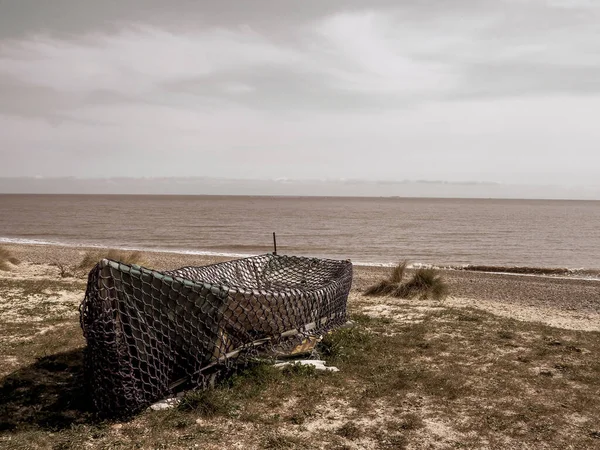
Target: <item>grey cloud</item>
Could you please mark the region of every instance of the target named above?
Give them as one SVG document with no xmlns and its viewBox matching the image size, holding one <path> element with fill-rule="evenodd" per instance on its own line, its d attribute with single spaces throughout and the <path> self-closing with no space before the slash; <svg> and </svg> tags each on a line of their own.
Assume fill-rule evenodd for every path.
<svg viewBox="0 0 600 450">
<path fill-rule="evenodd" d="M 80 108 L 96 105 L 113 105 L 119 103 L 143 103 L 144 99 L 130 96 L 112 91 L 99 89 L 84 93 L 69 93 L 49 87 L 33 85 L 21 82 L 13 77 L 0 75 L 0 114 L 45 120 L 52 124 L 58 124 L 66 120 L 89 124 L 93 123 L 74 116 L 71 112 Z M 93 125 L 100 125 L 94 121 Z"/>
<path fill-rule="evenodd" d="M 58 111 L 76 106 L 78 102 L 74 98 L 67 96 L 63 93 L 51 88 L 39 86 L 33 86 L 29 84 L 23 83 L 16 79 L 6 76 L 0 75 L 0 110 L 0 114 L 14 115 L 18 116 L 29 117 L 47 118 L 50 120 L 56 117 Z"/>
<path fill-rule="evenodd" d="M 0 37 L 24 37 L 31 33 L 47 33 L 67 36 L 99 31 L 112 31 L 128 23 L 142 23 L 172 27 L 188 27 L 200 29 L 207 26 L 232 26 L 246 24 L 272 29 L 309 20 L 339 11 L 366 8 L 363 0 L 302 0 L 256 0 L 249 2 L 234 0 L 213 1 L 209 0 L 175 0 L 167 2 L 163 0 L 130 0 L 126 1 L 110 0 L 103 1 L 91 0 L 56 0 L 40 2 L 39 0 L 0 0 Z M 393 0 L 377 0 L 369 3 L 368 8 L 392 7 L 398 3 Z"/>
<path fill-rule="evenodd" d="M 258 109 L 273 110 L 310 110 L 316 108 L 322 110 L 350 111 L 359 109 L 372 110 L 382 110 L 409 107 L 423 101 L 425 96 L 408 93 L 401 95 L 392 95 L 388 93 L 376 93 L 346 89 L 336 83 L 334 79 L 316 71 L 303 70 L 270 66 L 265 66 L 260 68 L 219 74 L 165 84 L 159 88 L 168 92 L 193 95 L 202 98 L 213 98 Z"/>
<path fill-rule="evenodd" d="M 178 1 L 165 8 L 165 2 L 154 0 L 120 2 L 72 1 L 38 2 L 0 0 L 1 29 L 10 32 L 11 24 L 17 23 L 21 34 L 59 33 L 48 41 L 57 64 L 79 64 L 78 58 L 87 58 L 104 72 L 101 86 L 93 86 L 97 81 L 80 73 L 53 68 L 51 58 L 30 67 L 45 81 L 29 79 L 30 93 L 22 83 L 10 96 L 23 98 L 21 103 L 11 102 L 17 114 L 51 114 L 80 101 L 110 103 L 112 91 L 117 102 L 186 102 L 180 98 L 166 99 L 165 93 L 192 94 L 199 105 L 219 100 L 265 109 L 292 108 L 323 108 L 336 110 L 404 108 L 421 102 L 466 97 L 598 92 L 599 45 L 595 26 L 600 10 L 584 2 L 533 1 L 529 2 L 475 0 L 410 2 L 399 6 L 393 1 L 370 2 L 369 7 L 383 22 L 370 25 L 378 40 L 372 42 L 372 50 L 380 52 L 373 67 L 362 67 L 371 52 L 352 48 L 347 40 L 352 35 L 319 35 L 318 27 L 328 15 L 365 8 L 364 2 L 322 1 L 288 2 L 279 0 L 263 0 L 251 3 Z M 246 59 L 235 67 L 215 67 L 213 73 L 195 74 L 167 80 L 174 62 L 167 57 L 171 50 L 164 46 L 151 55 L 151 46 L 141 47 L 140 42 L 153 36 L 134 27 L 147 23 L 170 31 L 154 37 L 155 43 L 164 42 L 166 36 L 174 36 L 171 49 L 189 51 L 189 59 L 203 61 L 211 43 L 206 40 L 200 53 L 193 52 L 200 41 L 186 43 L 186 20 L 199 23 L 190 36 L 224 27 L 232 27 L 234 41 L 221 48 L 216 41 L 209 60 L 222 60 L 235 50 L 231 60 Z M 422 86 L 415 80 L 394 80 L 394 71 L 414 71 L 419 78 L 438 76 Z M 245 37 L 254 32 L 267 53 L 258 57 L 259 47 L 243 49 Z M 64 92 L 70 75 L 76 89 L 88 90 L 88 96 L 74 100 L 72 92 Z M 277 53 L 295 55 L 300 61 L 275 64 L 270 61 Z M 62 86 L 47 85 L 48 90 L 41 89 L 39 83 L 51 83 L 52 78 L 66 80 Z M 16 54 L 20 48 L 7 42 L 0 50 L 0 56 L 9 49 Z M 162 65 L 148 66 L 148 59 L 166 57 Z M 379 89 L 387 83 L 398 85 L 391 90 Z M 22 59 L 19 63 L 22 76 L 27 66 Z M 98 29 L 104 30 L 104 35 L 88 35 Z M 125 50 L 125 59 L 120 61 L 117 52 Z M 10 59 L 4 59 L 5 70 L 10 69 Z M 146 86 L 141 92 L 136 77 Z"/>
<path fill-rule="evenodd" d="M 405 21 L 431 23 L 442 17 L 449 18 L 459 27 L 467 21 L 495 13 L 517 23 L 521 21 L 533 22 L 542 27 L 572 19 L 580 23 L 583 19 L 592 22 L 591 14 L 598 13 L 593 1 L 547 0 L 424 0 L 400 3 L 396 0 L 374 0 L 367 2 L 363 0 L 254 0 L 250 3 L 237 0 L 174 0 L 167 2 L 163 0 L 107 0 L 102 2 L 95 0 L 54 0 L 50 1 L 28 0 L 0 0 L 0 38 L 21 38 L 31 34 L 47 34 L 71 37 L 91 32 L 112 32 L 130 23 L 150 24 L 172 28 L 190 28 L 201 29 L 208 26 L 230 27 L 244 24 L 286 35 L 286 29 L 324 16 L 346 11 L 360 11 L 377 10 L 391 13 L 399 12 Z"/>
<path fill-rule="evenodd" d="M 508 96 L 522 97 L 540 95 L 550 93 L 586 95 L 592 93 L 600 93 L 600 66 L 588 66 L 582 65 L 578 67 L 543 63 L 529 63 L 522 61 L 509 66 L 499 63 L 487 62 L 489 63 L 472 64 L 465 67 L 462 83 L 462 89 L 450 95 L 451 98 L 503 97 Z"/>
<path fill-rule="evenodd" d="M 598 34 L 600 3 L 577 0 L 427 0 L 406 2 L 349 0 L 166 1 L 160 0 L 101 1 L 93 0 L 0 0 L 0 127 L 0 151 L 7 164 L 0 168 L 0 174 L 45 175 L 78 173 L 84 176 L 113 175 L 184 175 L 213 171 L 230 171 L 233 178 L 248 170 L 260 176 L 367 178 L 480 179 L 516 182 L 533 177 L 542 182 L 565 174 L 572 180 L 597 180 L 597 95 L 600 91 L 600 40 Z M 119 155 L 119 165 L 103 167 L 100 150 Z M 567 171 L 571 155 L 581 163 L 577 171 Z M 67 154 L 69 166 L 59 159 Z"/>
<path fill-rule="evenodd" d="M 429 19 L 441 15 L 458 15 L 472 14 L 476 15 L 492 11 L 499 11 L 514 2 L 493 0 L 424 0 L 409 2 L 399 2 L 395 0 L 372 0 L 367 3 L 363 0 L 254 0 L 250 3 L 237 0 L 174 0 L 167 2 L 163 0 L 130 0 L 126 1 L 108 0 L 101 2 L 94 0 L 54 0 L 50 1 L 28 0 L 0 0 L 0 36 L 21 37 L 30 33 L 48 32 L 66 35 L 80 34 L 92 31 L 114 30 L 116 26 L 131 22 L 203 27 L 207 25 L 229 26 L 244 23 L 276 28 L 278 23 L 285 24 L 304 22 L 326 15 L 342 11 L 363 10 L 402 10 L 404 15 L 413 19 Z M 553 10 L 558 14 L 564 14 L 572 10 L 587 10 L 593 6 L 593 1 L 546 0 L 530 1 L 517 0 L 519 9 L 542 11 L 547 15 Z"/>
</svg>

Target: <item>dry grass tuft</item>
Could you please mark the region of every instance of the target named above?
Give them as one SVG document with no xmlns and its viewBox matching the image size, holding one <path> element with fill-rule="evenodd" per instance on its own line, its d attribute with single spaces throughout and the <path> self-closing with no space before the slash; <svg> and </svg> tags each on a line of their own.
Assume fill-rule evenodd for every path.
<svg viewBox="0 0 600 450">
<path fill-rule="evenodd" d="M 143 265 L 143 253 L 139 251 L 130 251 L 110 249 L 108 250 L 97 250 L 87 251 L 83 256 L 82 260 L 77 264 L 73 265 L 69 265 L 57 262 L 52 264 L 58 268 L 60 278 L 79 277 L 85 277 L 101 259 L 109 259 L 132 265 L 132 264 Z"/>
<path fill-rule="evenodd" d="M 336 430 L 336 434 L 350 440 L 354 440 L 360 438 L 362 434 L 361 430 L 353 421 L 349 421 Z"/>
<path fill-rule="evenodd" d="M 143 254 L 139 251 L 128 251 L 111 249 L 107 251 L 89 251 L 85 253 L 83 258 L 77 267 L 77 269 L 87 271 L 91 270 L 101 259 L 109 259 L 121 262 L 127 264 L 141 264 L 143 259 Z"/>
<path fill-rule="evenodd" d="M 442 300 L 448 295 L 448 287 L 442 277 L 437 270 L 430 268 L 418 268 L 407 282 L 403 282 L 407 269 L 408 261 L 403 261 L 393 268 L 389 277 L 366 289 L 363 295 L 372 296 L 391 296 L 399 298 L 412 298 Z"/>
<path fill-rule="evenodd" d="M 12 255 L 12 254 L 8 249 L 0 247 L 0 270 L 4 271 L 8 271 L 12 268 L 10 265 L 19 265 L 20 261 Z"/>
<path fill-rule="evenodd" d="M 69 265 L 58 262 L 58 263 L 53 264 L 58 268 L 60 278 L 67 278 L 75 276 L 73 268 Z"/>
</svg>

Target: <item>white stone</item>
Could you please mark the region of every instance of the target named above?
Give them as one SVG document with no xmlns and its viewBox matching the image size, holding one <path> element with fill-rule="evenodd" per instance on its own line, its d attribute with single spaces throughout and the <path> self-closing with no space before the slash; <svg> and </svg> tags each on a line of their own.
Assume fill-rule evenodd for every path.
<svg viewBox="0 0 600 450">
<path fill-rule="evenodd" d="M 282 368 L 286 366 L 297 364 L 306 365 L 311 365 L 317 370 L 337 372 L 340 370 L 336 367 L 332 366 L 327 367 L 324 360 L 299 360 L 295 361 L 284 362 L 275 364 L 274 363 L 274 367 L 278 368 Z"/>
<path fill-rule="evenodd" d="M 175 407 L 179 404 L 181 399 L 176 397 L 170 397 L 161 400 L 151 405 L 150 408 L 151 409 L 156 411 L 163 410 L 171 409 Z"/>
</svg>

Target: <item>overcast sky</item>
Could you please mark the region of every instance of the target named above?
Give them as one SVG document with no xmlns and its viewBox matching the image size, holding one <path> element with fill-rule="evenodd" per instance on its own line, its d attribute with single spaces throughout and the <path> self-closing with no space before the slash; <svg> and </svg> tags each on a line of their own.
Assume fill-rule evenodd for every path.
<svg viewBox="0 0 600 450">
<path fill-rule="evenodd" d="M 263 179 L 287 178 L 294 179 L 437 180 L 573 186 L 600 186 L 600 0 L 426 0 L 416 1 L 260 0 L 256 1 L 62 0 L 0 0 L 0 176 L 155 177 L 197 176 Z"/>
</svg>

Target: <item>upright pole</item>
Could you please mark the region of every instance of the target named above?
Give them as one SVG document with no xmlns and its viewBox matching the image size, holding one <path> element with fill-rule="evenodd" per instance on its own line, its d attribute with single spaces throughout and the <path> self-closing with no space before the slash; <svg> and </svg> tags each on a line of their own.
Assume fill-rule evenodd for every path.
<svg viewBox="0 0 600 450">
<path fill-rule="evenodd" d="M 276 255 L 277 255 L 277 250 L 276 235 L 274 231 L 273 234 L 273 240 L 274 250 L 273 254 Z"/>
</svg>

